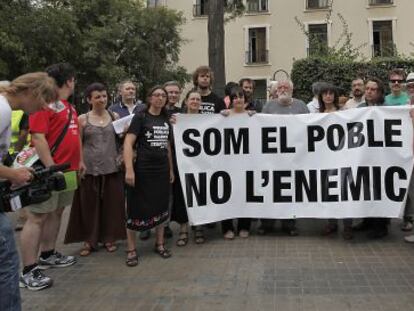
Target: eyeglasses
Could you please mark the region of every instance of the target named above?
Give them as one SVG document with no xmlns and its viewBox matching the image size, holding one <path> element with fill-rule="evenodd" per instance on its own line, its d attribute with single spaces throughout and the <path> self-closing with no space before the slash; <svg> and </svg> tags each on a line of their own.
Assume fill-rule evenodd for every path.
<svg viewBox="0 0 414 311">
<path fill-rule="evenodd" d="M 155 93 L 151 95 L 155 97 L 159 97 L 166 98 L 167 96 L 167 95 L 163 93 Z"/>
<path fill-rule="evenodd" d="M 404 82 L 404 80 L 400 79 L 392 79 L 388 81 L 393 84 L 395 83 L 399 83 L 400 84 Z"/>
</svg>

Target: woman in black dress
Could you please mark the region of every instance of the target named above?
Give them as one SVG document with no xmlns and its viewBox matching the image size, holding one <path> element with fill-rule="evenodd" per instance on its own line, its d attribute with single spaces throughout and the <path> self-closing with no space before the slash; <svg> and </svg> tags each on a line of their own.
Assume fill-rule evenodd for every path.
<svg viewBox="0 0 414 311">
<path fill-rule="evenodd" d="M 126 264 L 133 267 L 139 263 L 135 247 L 136 243 L 135 231 L 143 231 L 156 227 L 156 242 L 154 251 L 163 258 L 169 258 L 171 254 L 164 244 L 164 228 L 161 224 L 169 219 L 169 200 L 170 184 L 174 179 L 172 163 L 170 140 L 170 127 L 168 115 L 165 108 L 167 97 L 166 91 L 160 86 L 155 86 L 149 91 L 147 99 L 148 106 L 146 110 L 134 116 L 126 136 L 124 144 L 125 179 L 127 186 L 127 257 Z M 134 149 L 137 153 L 134 161 Z"/>
</svg>

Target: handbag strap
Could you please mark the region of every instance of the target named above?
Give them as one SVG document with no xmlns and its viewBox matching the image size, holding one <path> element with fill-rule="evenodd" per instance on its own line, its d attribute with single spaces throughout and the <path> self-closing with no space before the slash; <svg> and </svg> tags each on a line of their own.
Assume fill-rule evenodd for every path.
<svg viewBox="0 0 414 311">
<path fill-rule="evenodd" d="M 57 139 L 50 150 L 52 157 L 63 140 L 67 132 L 71 122 L 72 118 L 72 108 L 69 103 L 68 106 L 69 104 L 68 110 L 69 108 L 69 117 L 68 121 Z"/>
</svg>

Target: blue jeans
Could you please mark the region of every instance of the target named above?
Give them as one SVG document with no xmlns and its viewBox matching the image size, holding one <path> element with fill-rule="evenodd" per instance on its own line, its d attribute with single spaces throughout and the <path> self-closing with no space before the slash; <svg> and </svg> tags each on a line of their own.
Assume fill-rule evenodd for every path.
<svg viewBox="0 0 414 311">
<path fill-rule="evenodd" d="M 21 301 L 19 287 L 19 259 L 14 238 L 14 231 L 10 221 L 5 213 L 0 212 L 0 311 L 21 311 Z"/>
</svg>

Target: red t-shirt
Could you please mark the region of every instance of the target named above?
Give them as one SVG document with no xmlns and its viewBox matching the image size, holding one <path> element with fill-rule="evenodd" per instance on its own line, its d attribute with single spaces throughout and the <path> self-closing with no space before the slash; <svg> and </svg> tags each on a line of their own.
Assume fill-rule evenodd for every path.
<svg viewBox="0 0 414 311">
<path fill-rule="evenodd" d="M 66 134 L 54 154 L 53 159 L 56 164 L 70 163 L 70 170 L 79 170 L 80 154 L 80 143 L 77 112 L 66 100 L 61 100 L 55 103 L 49 105 L 51 109 L 39 111 L 29 116 L 29 127 L 31 133 L 44 133 L 50 149 L 51 149 L 63 130 L 69 119 L 69 109 L 72 109 L 72 115 L 71 122 Z"/>
</svg>

